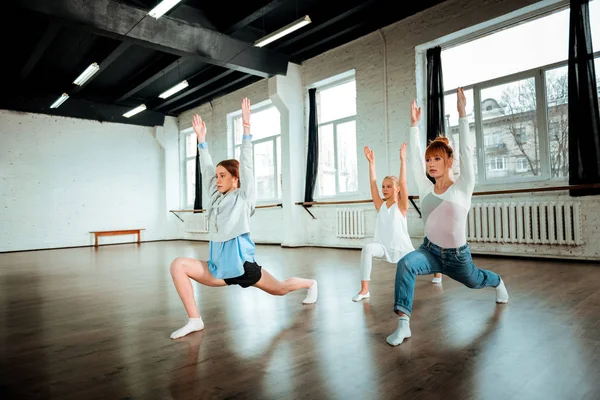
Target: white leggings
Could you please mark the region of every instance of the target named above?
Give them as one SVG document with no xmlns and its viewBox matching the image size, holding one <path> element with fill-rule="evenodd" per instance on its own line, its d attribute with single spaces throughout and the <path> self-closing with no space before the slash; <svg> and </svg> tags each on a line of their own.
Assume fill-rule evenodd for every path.
<svg viewBox="0 0 600 400">
<path fill-rule="evenodd" d="M 381 244 L 377 243 L 371 243 L 366 245 L 362 248 L 361 255 L 361 271 L 362 281 L 370 281 L 370 277 L 372 268 L 372 258 L 374 257 L 381 258 L 385 256 L 384 248 Z"/>
</svg>

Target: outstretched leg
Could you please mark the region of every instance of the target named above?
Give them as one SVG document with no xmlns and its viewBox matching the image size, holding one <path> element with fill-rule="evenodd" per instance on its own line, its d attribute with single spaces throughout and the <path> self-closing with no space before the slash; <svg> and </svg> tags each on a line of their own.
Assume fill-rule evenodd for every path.
<svg viewBox="0 0 600 400">
<path fill-rule="evenodd" d="M 361 291 L 351 299 L 356 302 L 370 297 L 369 289 L 370 277 L 372 269 L 372 261 L 373 257 L 381 258 L 386 254 L 382 245 L 378 243 L 370 243 L 363 246 L 361 253 Z"/>
<path fill-rule="evenodd" d="M 478 289 L 489 287 L 494 287 L 496 290 L 496 302 L 501 304 L 508 303 L 508 293 L 504 284 L 499 275 L 491 271 L 477 268 L 473 262 L 469 247 L 448 256 L 446 263 L 446 273 L 449 277 L 462 283 L 469 288 Z"/>
<path fill-rule="evenodd" d="M 303 302 L 303 304 L 311 304 L 316 302 L 318 293 L 317 284 L 316 280 L 293 277 L 282 281 L 280 281 L 275 278 L 267 271 L 263 267 L 261 278 L 254 286 L 272 295 L 282 296 L 294 291 L 301 289 L 308 289 L 307 296 Z"/>
<path fill-rule="evenodd" d="M 183 327 L 174 332 L 171 336 L 172 339 L 176 339 L 192 332 L 204 329 L 204 324 L 200 316 L 195 300 L 192 286 L 190 278 L 206 286 L 226 286 L 225 281 L 221 279 L 217 279 L 213 277 L 209 270 L 206 262 L 190 258 L 185 258 L 181 257 L 174 260 L 170 267 L 171 275 L 177 291 L 181 299 L 189 318 L 188 323 Z"/>
</svg>

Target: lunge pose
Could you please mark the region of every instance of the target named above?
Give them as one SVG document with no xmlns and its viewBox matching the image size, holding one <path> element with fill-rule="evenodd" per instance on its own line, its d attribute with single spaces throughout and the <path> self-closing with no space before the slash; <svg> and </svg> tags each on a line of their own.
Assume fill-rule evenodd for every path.
<svg viewBox="0 0 600 400">
<path fill-rule="evenodd" d="M 460 177 L 454 182 L 451 177 L 451 168 L 454 160 L 453 151 L 445 137 L 439 137 L 432 141 L 426 149 L 424 163 L 420 149 L 418 124 L 422 112 L 414 100 L 411 106 L 411 122 L 410 139 L 411 165 L 417 186 L 425 225 L 425 238 L 420 248 L 398 261 L 395 283 L 395 296 L 394 311 L 399 317 L 397 330 L 387 338 L 387 342 L 395 347 L 411 336 L 409 321 L 411 315 L 416 276 L 440 272 L 470 288 L 479 289 L 493 286 L 496 290 L 496 303 L 508 303 L 508 293 L 500 276 L 490 271 L 478 269 L 473 263 L 469 246 L 466 241 L 466 220 L 471 204 L 471 199 L 475 184 L 474 165 L 474 136 L 469 133 L 469 123 L 466 117 L 466 99 L 463 89 L 459 88 L 457 92 L 457 105 L 459 116 L 460 164 Z M 426 178 L 425 167 L 430 176 L 435 179 L 435 185 Z"/>
<path fill-rule="evenodd" d="M 207 209 L 210 227 L 209 261 L 201 261 L 191 258 L 177 258 L 172 263 L 170 269 L 174 284 L 189 317 L 188 323 L 171 334 L 172 339 L 180 338 L 192 332 L 202 330 L 204 325 L 196 304 L 190 278 L 204 285 L 213 287 L 237 284 L 244 288 L 254 286 L 272 295 L 283 295 L 299 289 L 307 289 L 307 295 L 302 304 L 311 304 L 317 301 L 317 282 L 311 279 L 289 278 L 283 281 L 277 280 L 259 265 L 255 262 L 255 245 L 250 237 L 249 221 L 255 210 L 255 188 L 253 172 L 252 147 L 250 128 L 250 101 L 245 98 L 242 102 L 243 138 L 241 147 L 240 162 L 236 160 L 225 160 L 218 163 L 215 170 L 206 141 L 207 128 L 205 122 L 196 114 L 193 119 L 193 128 L 198 138 L 202 180 L 202 184 L 209 197 L 209 203 Z"/>
</svg>

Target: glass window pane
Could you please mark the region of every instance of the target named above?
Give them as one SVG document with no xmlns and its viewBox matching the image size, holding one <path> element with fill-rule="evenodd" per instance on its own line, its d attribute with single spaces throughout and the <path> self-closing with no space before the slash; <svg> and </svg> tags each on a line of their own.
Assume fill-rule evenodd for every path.
<svg viewBox="0 0 600 400">
<path fill-rule="evenodd" d="M 274 153 L 273 155 L 274 144 L 272 140 L 253 145 L 254 147 L 254 170 L 256 186 L 256 196 L 257 200 L 263 200 L 274 199 L 276 196 L 276 186 L 274 166 Z"/>
<path fill-rule="evenodd" d="M 233 123 L 234 141 L 234 145 L 240 145 L 242 141 L 243 129 L 241 116 L 240 116 L 233 118 Z"/>
<path fill-rule="evenodd" d="M 251 131 L 253 140 L 259 140 L 271 136 L 280 135 L 280 114 L 276 107 L 272 106 L 253 113 L 251 117 L 251 124 L 252 126 Z"/>
<path fill-rule="evenodd" d="M 351 121 L 337 125 L 337 143 L 338 165 L 339 176 L 338 174 L 339 189 L 340 193 L 353 192 L 358 190 L 357 173 L 357 157 L 356 138 L 355 121 Z"/>
<path fill-rule="evenodd" d="M 319 196 L 332 196 L 336 194 L 336 187 L 335 174 L 336 172 L 335 165 L 333 125 L 329 123 L 328 125 L 320 126 L 318 135 L 319 145 L 319 168 L 317 186 Z"/>
<path fill-rule="evenodd" d="M 356 84 L 355 79 L 337 86 L 322 90 L 317 91 L 318 111 L 318 123 L 325 123 L 334 120 L 356 115 Z"/>
<path fill-rule="evenodd" d="M 191 134 L 186 135 L 186 158 L 192 157 L 196 155 L 197 151 L 197 137 L 195 133 L 191 133 Z"/>
<path fill-rule="evenodd" d="M 281 151 L 281 138 L 277 136 L 276 140 L 277 156 L 277 180 L 278 184 L 277 186 L 278 194 L 277 198 L 280 199 L 282 198 L 282 182 Z"/>
<path fill-rule="evenodd" d="M 481 92 L 481 106 L 484 147 L 485 174 L 487 180 L 537 176 L 540 172 L 539 147 L 537 124 L 535 79 L 533 77 L 484 89 Z M 517 164 L 522 157 L 528 161 L 529 167 L 526 171 L 517 172 Z"/>
<path fill-rule="evenodd" d="M 546 88 L 548 131 L 548 138 L 550 149 L 550 161 L 551 177 L 568 177 L 568 156 L 568 66 L 546 71 L 545 77 L 546 81 Z"/>
<path fill-rule="evenodd" d="M 191 159 L 186 161 L 186 184 L 187 192 L 186 201 L 186 205 L 193 206 L 195 198 L 195 182 L 196 184 L 195 174 L 196 168 L 195 159 Z"/>
<path fill-rule="evenodd" d="M 456 92 L 445 96 L 444 103 L 446 117 L 445 120 L 445 133 L 449 140 L 454 152 L 453 172 L 456 178 L 460 173 L 460 153 L 459 148 L 460 144 L 459 135 L 459 128 L 458 123 L 459 117 L 457 107 L 457 97 Z M 474 104 L 473 89 L 464 91 L 467 101 L 466 113 L 470 124 L 470 134 L 476 137 L 475 126 Z M 474 151 L 474 164 L 475 176 L 477 177 L 478 164 L 477 163 L 477 145 Z"/>
<path fill-rule="evenodd" d="M 485 81 L 568 59 L 569 13 L 568 8 L 564 10 L 496 32 L 476 40 L 447 49 L 442 52 L 442 60 L 445 88 L 450 89 Z"/>
<path fill-rule="evenodd" d="M 596 80 L 597 90 L 599 102 L 599 106 L 600 104 L 600 57 L 599 57 L 595 59 L 595 64 Z M 597 2 L 600 4 L 600 1 Z M 600 23 L 597 24 L 600 25 Z"/>
<path fill-rule="evenodd" d="M 589 2 L 589 6 L 590 16 L 589 16 L 591 28 L 593 49 L 594 52 L 600 51 L 600 0 L 594 0 Z"/>
</svg>

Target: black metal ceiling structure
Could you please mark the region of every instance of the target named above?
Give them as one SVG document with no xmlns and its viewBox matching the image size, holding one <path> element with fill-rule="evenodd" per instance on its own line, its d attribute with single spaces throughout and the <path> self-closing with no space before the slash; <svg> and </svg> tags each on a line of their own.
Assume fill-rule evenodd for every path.
<svg viewBox="0 0 600 400">
<path fill-rule="evenodd" d="M 410 2 L 387 0 L 310 0 L 182 1 L 157 20 L 147 14 L 161 0 L 20 0 L 11 2 L 1 15 L 0 32 L 4 52 L 0 65 L 3 81 L 0 108 L 4 109 L 150 126 L 163 124 L 165 115 L 172 116 L 267 77 L 286 74 L 288 61 L 299 63 L 439 3 L 444 0 L 425 0 Z M 312 20 L 310 24 L 263 47 L 254 46 L 255 41 L 306 15 Z M 72 82 L 94 61 L 100 67 L 97 73 L 81 87 Z M 186 79 L 190 86 L 165 99 L 159 98 L 159 94 Z M 141 104 L 146 104 L 146 111 L 128 119 L 123 114 Z M 49 107 L 64 92 L 70 98 L 58 108 Z"/>
</svg>

